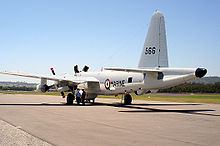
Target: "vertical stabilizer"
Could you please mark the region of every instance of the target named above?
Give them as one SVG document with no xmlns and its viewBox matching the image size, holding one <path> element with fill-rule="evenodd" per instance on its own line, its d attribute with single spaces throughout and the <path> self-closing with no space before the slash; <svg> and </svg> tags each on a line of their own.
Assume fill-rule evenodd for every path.
<svg viewBox="0 0 220 146">
<path fill-rule="evenodd" d="M 168 67 L 168 63 L 167 46 L 166 37 L 165 24 L 164 17 L 162 13 L 158 11 L 155 11 L 152 16 L 149 26 L 146 38 L 144 44 L 141 56 L 139 63 L 138 68 L 147 68 L 164 67 Z"/>
</svg>

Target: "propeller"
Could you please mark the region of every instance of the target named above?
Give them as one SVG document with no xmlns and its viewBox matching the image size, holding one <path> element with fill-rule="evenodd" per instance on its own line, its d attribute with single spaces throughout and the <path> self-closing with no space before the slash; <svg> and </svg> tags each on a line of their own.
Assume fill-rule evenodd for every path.
<svg viewBox="0 0 220 146">
<path fill-rule="evenodd" d="M 56 84 L 54 84 L 50 86 L 46 86 L 48 87 L 48 90 L 53 87 L 58 88 L 58 85 Z M 53 75 L 56 75 L 54 69 L 52 68 L 50 68 Z M 65 98 L 65 94 L 62 90 L 62 92 L 60 92 L 63 98 Z"/>
<path fill-rule="evenodd" d="M 89 69 L 89 67 L 85 65 L 82 70 L 83 72 L 87 72 Z"/>
<path fill-rule="evenodd" d="M 55 72 L 53 68 L 50 68 L 52 72 L 53 75 L 55 75 Z"/>
<path fill-rule="evenodd" d="M 82 71 L 79 71 L 78 66 L 79 65 L 75 65 L 74 68 L 74 72 L 76 73 L 80 73 Z M 84 72 L 88 72 L 89 68 L 89 67 L 85 65 L 82 70 Z"/>
<path fill-rule="evenodd" d="M 75 65 L 74 67 L 74 71 L 75 73 L 79 73 L 78 66 L 79 65 Z"/>
</svg>

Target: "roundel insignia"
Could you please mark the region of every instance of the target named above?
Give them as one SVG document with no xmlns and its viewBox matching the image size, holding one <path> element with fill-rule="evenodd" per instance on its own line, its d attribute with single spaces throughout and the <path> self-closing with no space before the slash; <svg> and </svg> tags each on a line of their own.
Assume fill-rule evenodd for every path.
<svg viewBox="0 0 220 146">
<path fill-rule="evenodd" d="M 106 89 L 110 89 L 110 79 L 106 79 L 104 84 Z"/>
</svg>

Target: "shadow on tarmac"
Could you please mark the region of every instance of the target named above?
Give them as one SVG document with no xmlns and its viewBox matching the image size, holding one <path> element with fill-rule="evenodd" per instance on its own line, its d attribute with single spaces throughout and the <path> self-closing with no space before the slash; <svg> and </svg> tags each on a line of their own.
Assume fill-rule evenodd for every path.
<svg viewBox="0 0 220 146">
<path fill-rule="evenodd" d="M 211 109 L 206 109 L 188 110 L 170 110 L 154 108 L 140 107 L 141 106 L 178 106 L 195 105 L 202 105 L 200 104 L 174 104 L 176 103 L 168 104 L 138 104 L 126 105 L 119 103 L 111 103 L 113 104 L 107 103 L 101 103 L 97 102 L 94 104 L 90 103 L 86 103 L 84 106 L 107 106 L 124 108 L 129 109 L 135 109 L 133 110 L 129 110 L 119 111 L 117 112 L 126 113 L 149 113 L 153 112 L 158 113 L 174 113 L 191 114 L 201 115 L 212 116 L 220 116 L 220 115 L 215 114 L 203 113 L 200 112 L 205 112 L 216 111 Z M 78 104 L 68 105 L 63 103 L 59 104 L 39 103 L 34 104 L 34 103 L 13 103 L 3 103 L 5 104 L 0 104 L 0 106 L 52 106 L 71 106 L 69 107 L 78 106 L 82 106 L 84 105 L 76 105 Z"/>
<path fill-rule="evenodd" d="M 122 102 L 122 104 L 118 102 L 113 103 L 111 104 L 107 103 L 103 103 L 96 102 L 96 103 L 92 104 L 94 103 L 86 103 L 86 105 L 83 106 L 107 106 L 120 107 L 140 106 L 176 106 L 193 105 L 202 105 L 200 104 L 186 104 L 188 103 L 184 104 L 134 104 L 127 106 L 129 105 L 124 105 Z M 0 106 L 82 106 L 84 105 L 79 104 L 81 105 L 74 104 L 70 105 L 69 105 L 63 102 L 64 103 L 49 104 L 51 103 L 1 103 Z"/>
<path fill-rule="evenodd" d="M 119 103 L 107 104 L 99 103 L 97 104 L 102 104 L 108 106 L 120 107 L 132 109 L 136 109 L 134 110 L 127 111 L 129 110 L 123 111 L 119 111 L 117 112 L 126 113 L 148 113 L 152 112 L 159 113 L 175 113 L 192 114 L 202 115 L 211 116 L 220 116 L 220 115 L 214 114 L 205 113 L 201 113 L 201 112 L 205 112 L 216 111 L 211 109 L 206 109 L 190 110 L 170 110 L 154 108 L 139 107 L 136 105 L 143 106 L 177 106 L 194 105 L 202 105 L 200 104 L 137 104 L 127 105 L 123 105 Z"/>
</svg>

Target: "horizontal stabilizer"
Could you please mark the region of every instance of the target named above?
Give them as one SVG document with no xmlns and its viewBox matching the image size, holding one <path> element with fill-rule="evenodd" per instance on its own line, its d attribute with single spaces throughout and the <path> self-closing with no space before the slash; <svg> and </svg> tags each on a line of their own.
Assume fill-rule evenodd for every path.
<svg viewBox="0 0 220 146">
<path fill-rule="evenodd" d="M 132 68 L 105 68 L 105 70 L 120 71 L 129 72 L 144 73 L 155 73 L 162 72 L 160 70 L 152 69 L 146 69 Z"/>
</svg>

